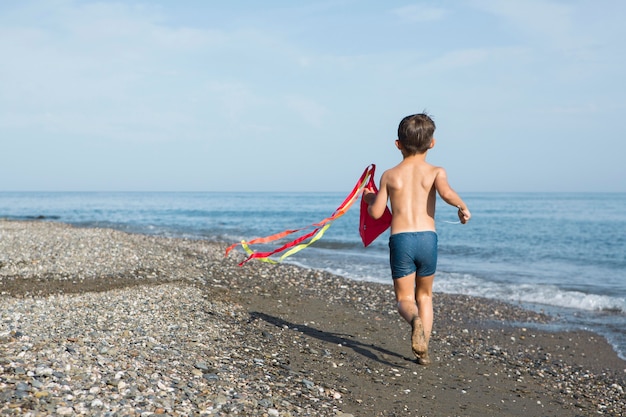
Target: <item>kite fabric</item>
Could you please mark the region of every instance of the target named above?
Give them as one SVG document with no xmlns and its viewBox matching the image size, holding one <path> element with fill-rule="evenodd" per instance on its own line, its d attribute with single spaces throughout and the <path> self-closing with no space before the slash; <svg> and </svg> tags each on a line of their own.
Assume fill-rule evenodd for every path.
<svg viewBox="0 0 626 417">
<path fill-rule="evenodd" d="M 345 214 L 358 198 L 366 186 L 376 188 L 374 182 L 375 165 L 371 164 L 364 171 L 352 190 L 338 208 L 328 217 L 319 222 L 296 229 L 289 229 L 269 236 L 253 239 L 249 241 L 244 240 L 228 247 L 225 254 L 226 257 L 231 250 L 240 245 L 248 255 L 238 266 L 241 266 L 253 258 L 261 261 L 275 264 L 309 246 L 322 237 L 333 221 Z M 360 233 L 365 247 L 385 230 L 389 225 L 378 231 L 383 226 L 373 226 L 374 222 L 379 222 L 387 216 L 377 220 L 371 219 L 363 223 L 363 212 L 361 212 L 361 218 Z M 252 245 L 270 243 L 299 232 L 304 233 L 295 239 L 284 244 L 272 250 L 263 252 L 253 250 Z M 277 260 L 271 257 L 277 254 Z M 314 230 L 305 233 L 309 228 Z M 391 213 L 389 213 L 389 222 Z"/>
<path fill-rule="evenodd" d="M 377 219 L 371 217 L 368 212 L 368 205 L 362 197 L 360 208 L 360 225 L 359 232 L 363 243 L 365 247 L 372 243 L 377 237 L 390 227 L 392 218 L 392 214 L 387 206 L 382 216 Z M 370 178 L 368 183 L 365 188 L 371 189 L 376 193 L 378 192 L 373 175 Z"/>
</svg>

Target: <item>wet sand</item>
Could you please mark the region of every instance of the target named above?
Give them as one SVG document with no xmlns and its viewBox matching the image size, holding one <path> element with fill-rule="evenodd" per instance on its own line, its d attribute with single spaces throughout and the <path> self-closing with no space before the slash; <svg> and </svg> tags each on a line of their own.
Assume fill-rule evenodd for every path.
<svg viewBox="0 0 626 417">
<path fill-rule="evenodd" d="M 552 318 L 508 304 L 461 295 L 435 294 L 435 324 L 430 346 L 432 365 L 418 366 L 410 348 L 410 327 L 396 314 L 391 285 L 352 281 L 328 274 L 287 265 L 271 265 L 253 261 L 240 268 L 241 253 L 224 258 L 225 245 L 200 241 L 133 235 L 107 229 L 83 229 L 56 223 L 0 221 L 0 411 L 9 415 L 102 415 L 107 412 L 129 415 L 383 416 L 547 416 L 626 415 L 626 366 L 604 339 L 590 332 L 550 332 L 538 329 Z"/>
</svg>

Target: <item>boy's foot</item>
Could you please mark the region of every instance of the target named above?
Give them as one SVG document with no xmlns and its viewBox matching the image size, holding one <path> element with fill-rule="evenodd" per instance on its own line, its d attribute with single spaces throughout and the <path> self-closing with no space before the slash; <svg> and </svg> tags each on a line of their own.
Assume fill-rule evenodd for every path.
<svg viewBox="0 0 626 417">
<path fill-rule="evenodd" d="M 417 358 L 419 363 L 424 364 L 431 363 L 428 354 L 428 346 L 426 340 L 422 323 L 420 317 L 415 317 L 412 321 L 411 325 L 412 327 L 412 334 L 411 338 L 412 348 L 413 352 Z"/>
<path fill-rule="evenodd" d="M 415 354 L 419 353 L 426 352 L 428 347 L 427 346 L 423 325 L 419 317 L 414 317 L 411 324 L 412 328 L 412 336 L 411 338 L 412 348 Z"/>
<path fill-rule="evenodd" d="M 426 366 L 431 364 L 431 361 L 428 352 L 426 351 L 419 355 L 419 356 L 416 354 L 418 364 Z"/>
</svg>

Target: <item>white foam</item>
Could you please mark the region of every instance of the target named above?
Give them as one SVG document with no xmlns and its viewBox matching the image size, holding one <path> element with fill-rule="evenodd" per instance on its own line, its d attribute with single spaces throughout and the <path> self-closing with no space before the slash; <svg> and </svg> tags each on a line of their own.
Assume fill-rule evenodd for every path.
<svg viewBox="0 0 626 417">
<path fill-rule="evenodd" d="M 434 290 L 439 292 L 463 294 L 501 300 L 518 303 L 528 303 L 592 311 L 612 311 L 626 313 L 626 299 L 622 298 L 603 295 L 585 293 L 580 291 L 565 290 L 553 285 L 500 283 L 483 280 L 469 274 L 449 273 L 440 273 L 434 285 Z"/>
</svg>

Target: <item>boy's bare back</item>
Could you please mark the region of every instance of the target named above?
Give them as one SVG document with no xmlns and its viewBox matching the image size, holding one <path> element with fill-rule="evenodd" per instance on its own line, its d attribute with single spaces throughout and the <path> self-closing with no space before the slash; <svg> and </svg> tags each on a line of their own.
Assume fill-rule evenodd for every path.
<svg viewBox="0 0 626 417">
<path fill-rule="evenodd" d="M 471 215 L 464 202 L 449 185 L 445 168 L 434 166 L 426 162 L 426 156 L 428 152 L 435 144 L 435 140 L 432 136 L 434 125 L 428 135 L 418 132 L 416 136 L 421 137 L 421 143 L 415 144 L 403 144 L 403 140 L 397 140 L 396 145 L 403 155 L 403 160 L 396 166 L 384 172 L 381 178 L 378 196 L 374 194 L 372 190 L 365 190 L 364 197 L 369 206 L 368 210 L 371 217 L 380 218 L 383 214 L 389 199 L 392 213 L 391 234 L 406 232 L 435 231 L 435 216 L 436 194 L 438 193 L 445 202 L 458 208 L 458 218 L 464 224 L 470 219 Z M 431 121 L 425 115 L 417 115 Z"/>
<path fill-rule="evenodd" d="M 425 161 L 425 154 L 418 154 L 406 157 L 396 166 L 384 172 L 381 177 L 379 194 L 369 210 L 372 217 L 379 218 L 384 210 L 388 198 L 390 200 L 392 214 L 391 234 L 406 232 L 427 231 L 435 231 L 435 213 L 436 193 L 438 192 L 444 201 L 459 208 L 463 212 L 462 201 L 449 185 L 445 169 L 431 165 Z M 461 221 L 465 223 L 466 219 L 459 212 Z"/>
<path fill-rule="evenodd" d="M 391 234 L 405 232 L 428 231 L 435 231 L 435 223 L 434 218 L 436 194 L 435 181 L 440 169 L 424 161 L 420 154 L 404 159 L 401 163 L 383 173 L 381 180 L 381 191 L 384 190 L 388 195 L 393 215 L 391 227 Z M 385 197 L 381 195 L 381 200 Z"/>
</svg>

